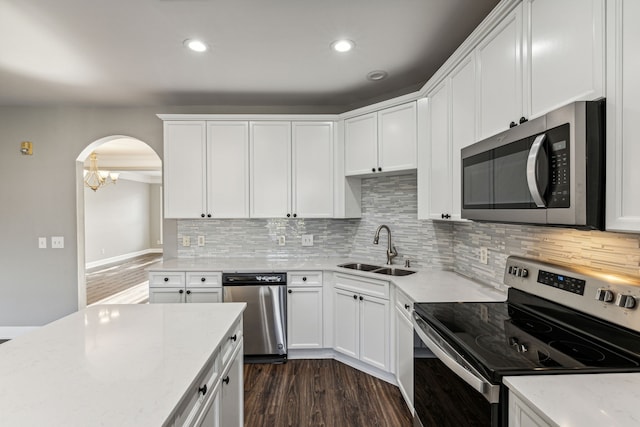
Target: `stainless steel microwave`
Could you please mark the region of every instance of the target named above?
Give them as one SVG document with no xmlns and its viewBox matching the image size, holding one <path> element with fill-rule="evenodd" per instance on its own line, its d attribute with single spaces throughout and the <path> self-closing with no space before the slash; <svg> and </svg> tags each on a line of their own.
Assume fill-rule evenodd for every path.
<svg viewBox="0 0 640 427">
<path fill-rule="evenodd" d="M 462 187 L 462 218 L 481 221 L 552 225 L 604 230 L 605 191 L 605 100 L 575 102 L 462 149 L 461 155 Z"/>
</svg>

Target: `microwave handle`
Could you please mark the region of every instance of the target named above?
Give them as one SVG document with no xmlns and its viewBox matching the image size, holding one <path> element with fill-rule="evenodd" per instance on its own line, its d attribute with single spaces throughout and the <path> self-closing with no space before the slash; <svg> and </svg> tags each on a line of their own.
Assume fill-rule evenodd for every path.
<svg viewBox="0 0 640 427">
<path fill-rule="evenodd" d="M 537 207 L 546 207 L 546 202 L 542 196 L 546 190 L 548 183 L 548 163 L 546 153 L 543 146 L 547 134 L 540 134 L 535 139 L 528 154 L 526 174 L 529 190 L 534 201 Z M 540 169 L 541 173 L 537 173 Z"/>
</svg>

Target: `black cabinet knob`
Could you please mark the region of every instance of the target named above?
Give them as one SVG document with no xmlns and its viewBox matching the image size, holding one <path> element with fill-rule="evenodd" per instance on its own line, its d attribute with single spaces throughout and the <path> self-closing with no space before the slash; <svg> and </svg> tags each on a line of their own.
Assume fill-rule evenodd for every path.
<svg viewBox="0 0 640 427">
<path fill-rule="evenodd" d="M 448 219 L 452 216 L 449 214 L 447 214 L 443 213 L 442 215 L 441 213 L 441 218 L 444 219 Z"/>
<path fill-rule="evenodd" d="M 182 289 L 178 291 L 180 293 L 178 294 L 183 294 L 184 293 L 184 289 L 183 291 Z"/>
<path fill-rule="evenodd" d="M 364 296 L 361 296 L 359 298 L 361 302 L 364 298 L 362 297 Z"/>
<path fill-rule="evenodd" d="M 207 217 L 211 218 L 212 216 L 213 215 L 209 213 L 208 215 L 207 213 Z"/>
<path fill-rule="evenodd" d="M 307 281 L 307 277 L 305 275 L 303 278 L 302 276 L 302 281 Z"/>
<path fill-rule="evenodd" d="M 235 335 L 229 337 L 229 339 L 235 342 L 236 340 L 237 342 L 237 334 L 233 334 Z"/>
<path fill-rule="evenodd" d="M 518 125 L 513 121 L 511 123 L 510 121 L 509 127 L 512 128 Z"/>
<path fill-rule="evenodd" d="M 290 294 L 293 292 L 290 288 L 287 292 Z"/>
<path fill-rule="evenodd" d="M 298 216 L 297 215 L 295 212 L 293 215 L 294 218 Z"/>
<path fill-rule="evenodd" d="M 168 276 L 167 278 L 166 276 L 164 279 L 164 282 L 168 282 L 169 280 Z"/>
<path fill-rule="evenodd" d="M 291 218 L 291 214 L 287 213 L 289 214 L 285 215 L 289 218 L 290 216 Z"/>
<path fill-rule="evenodd" d="M 229 384 L 230 379 L 229 376 L 228 376 L 224 378 L 223 381 L 225 384 Z"/>
<path fill-rule="evenodd" d="M 205 216 L 204 212 L 203 214 L 202 212 L 201 217 L 204 218 Z"/>
<path fill-rule="evenodd" d="M 353 297 L 356 301 L 358 297 L 357 296 L 357 295 L 353 295 Z"/>
<path fill-rule="evenodd" d="M 520 124 L 524 123 L 528 121 L 528 118 L 527 120 L 524 116 L 519 119 L 519 124 Z"/>
<path fill-rule="evenodd" d="M 186 291 L 187 294 L 191 294 L 191 291 L 189 290 Z"/>
<path fill-rule="evenodd" d="M 207 391 L 207 386 L 205 383 L 203 386 L 198 388 L 198 392 L 202 394 L 203 396 L 206 395 Z"/>
<path fill-rule="evenodd" d="M 382 168 L 380 167 L 378 167 L 378 171 L 382 171 Z"/>
<path fill-rule="evenodd" d="M 206 280 L 205 276 L 204 278 L 203 276 L 201 279 L 201 282 L 205 282 Z"/>
<path fill-rule="evenodd" d="M 409 304 L 405 304 L 404 307 L 407 311 L 408 310 L 410 309 L 410 305 Z"/>
<path fill-rule="evenodd" d="M 371 169 L 373 173 L 374 172 L 377 170 L 374 168 Z"/>
</svg>

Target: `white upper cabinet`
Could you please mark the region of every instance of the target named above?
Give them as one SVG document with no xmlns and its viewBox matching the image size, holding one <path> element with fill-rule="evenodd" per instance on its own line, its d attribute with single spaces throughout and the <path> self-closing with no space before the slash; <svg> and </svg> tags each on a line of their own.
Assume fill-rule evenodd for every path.
<svg viewBox="0 0 640 427">
<path fill-rule="evenodd" d="M 333 159 L 333 122 L 251 122 L 250 137 L 250 181 L 250 194 L 251 218 L 267 218 L 284 217 L 329 218 L 333 217 L 334 188 Z"/>
<path fill-rule="evenodd" d="M 478 124 L 478 138 L 483 139 L 508 129 L 511 122 L 517 123 L 524 114 L 523 108 L 522 83 L 522 6 L 520 4 L 503 19 L 480 43 L 477 48 L 478 106 L 477 110 Z"/>
<path fill-rule="evenodd" d="M 381 172 L 392 172 L 416 169 L 417 135 L 417 123 L 416 102 L 405 104 L 345 120 L 344 124 L 345 146 L 345 176 L 364 175 Z"/>
<path fill-rule="evenodd" d="M 293 140 L 292 165 L 293 183 L 292 214 L 298 217 L 317 218 L 321 217 L 330 218 L 334 215 L 333 203 L 334 199 L 333 160 L 333 122 L 292 122 Z"/>
<path fill-rule="evenodd" d="M 251 217 L 257 218 L 264 217 L 285 217 L 291 213 L 291 122 L 250 122 L 250 197 Z"/>
<path fill-rule="evenodd" d="M 637 164 L 640 157 L 640 111 L 637 105 L 640 94 L 640 64 L 638 50 L 640 43 L 640 3 L 636 0 L 614 0 L 607 2 L 607 114 L 607 146 L 606 229 L 612 231 L 621 231 L 640 232 L 640 192 L 637 187 L 640 182 L 640 169 Z"/>
<path fill-rule="evenodd" d="M 163 164 L 164 186 L 164 217 L 169 218 L 199 218 L 207 212 L 206 194 L 206 125 L 204 121 L 173 121 L 164 123 L 164 160 Z"/>
<path fill-rule="evenodd" d="M 247 218 L 249 214 L 249 131 L 248 122 L 240 121 L 231 121 L 227 122 L 207 122 L 207 171 L 208 177 L 207 182 L 209 210 L 208 214 L 215 218 Z"/>
<path fill-rule="evenodd" d="M 604 96 L 604 8 L 604 0 L 524 0 L 524 32 L 526 51 L 525 81 L 527 85 L 525 95 L 528 100 L 528 118 L 534 118 L 576 100 L 591 100 Z"/>
<path fill-rule="evenodd" d="M 429 100 L 427 125 L 428 133 L 426 155 L 428 159 L 425 163 L 427 167 L 428 185 L 426 192 L 428 200 L 428 213 L 426 218 L 433 219 L 448 219 L 447 215 L 450 215 L 452 203 L 451 180 L 451 158 L 449 108 L 450 110 L 449 81 L 445 80 L 428 95 Z"/>
</svg>

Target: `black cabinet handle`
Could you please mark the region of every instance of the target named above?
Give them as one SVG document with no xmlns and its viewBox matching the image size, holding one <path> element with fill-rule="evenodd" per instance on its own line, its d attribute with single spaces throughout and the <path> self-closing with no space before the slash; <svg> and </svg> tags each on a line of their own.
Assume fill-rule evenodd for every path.
<svg viewBox="0 0 640 427">
<path fill-rule="evenodd" d="M 203 386 L 198 388 L 198 392 L 201 393 L 202 393 L 203 396 L 206 395 L 207 391 L 207 386 L 205 383 Z"/>
<path fill-rule="evenodd" d="M 205 276 L 204 278 L 203 276 L 201 279 L 201 282 L 205 282 L 206 280 Z"/>
<path fill-rule="evenodd" d="M 191 291 L 189 290 L 186 291 L 187 294 L 191 294 Z"/>
<path fill-rule="evenodd" d="M 183 294 L 184 293 L 184 289 L 183 291 L 182 289 L 178 291 L 180 293 L 178 294 Z"/>
<path fill-rule="evenodd" d="M 511 123 L 510 121 L 509 128 L 512 128 L 518 125 L 513 121 Z"/>
<path fill-rule="evenodd" d="M 205 216 L 204 212 L 203 214 L 202 212 L 201 217 L 204 218 Z"/>
<path fill-rule="evenodd" d="M 404 306 L 406 310 L 409 310 L 410 309 L 410 305 L 409 304 L 405 304 Z"/>
<path fill-rule="evenodd" d="M 356 301 L 358 297 L 357 296 L 357 295 L 353 295 L 353 297 Z"/>
<path fill-rule="evenodd" d="M 169 280 L 168 276 L 167 278 L 166 276 L 164 279 L 164 282 L 168 282 Z"/>
<path fill-rule="evenodd" d="M 293 292 L 290 288 L 287 292 L 290 294 Z"/>
<path fill-rule="evenodd" d="M 285 215 L 289 218 L 290 216 L 291 218 L 291 214 L 287 213 L 289 214 Z"/>
<path fill-rule="evenodd" d="M 528 118 L 527 120 L 524 116 L 519 119 L 519 124 L 522 124 L 528 121 Z"/>
<path fill-rule="evenodd" d="M 213 215 L 209 213 L 208 215 L 207 213 L 207 217 L 211 218 L 212 216 Z"/>
<path fill-rule="evenodd" d="M 307 281 L 307 277 L 305 275 L 303 278 L 302 276 L 302 281 Z"/>
<path fill-rule="evenodd" d="M 224 378 L 223 381 L 225 384 L 229 384 L 230 379 L 229 376 L 228 376 Z"/>
<path fill-rule="evenodd" d="M 382 171 L 382 168 L 380 167 L 378 167 L 378 171 Z"/>
<path fill-rule="evenodd" d="M 443 213 L 442 215 L 441 213 L 441 218 L 444 219 L 448 219 L 452 217 L 450 216 L 452 215 Z"/>
<path fill-rule="evenodd" d="M 374 172 L 377 170 L 374 168 L 371 169 L 373 173 Z"/>
<path fill-rule="evenodd" d="M 236 340 L 237 342 L 237 334 L 233 334 L 235 335 L 229 337 L 229 339 L 235 342 Z"/>
<path fill-rule="evenodd" d="M 361 296 L 359 297 L 360 301 L 364 300 L 363 296 Z"/>
<path fill-rule="evenodd" d="M 294 218 L 298 216 L 297 215 L 295 212 L 293 215 Z"/>
</svg>

